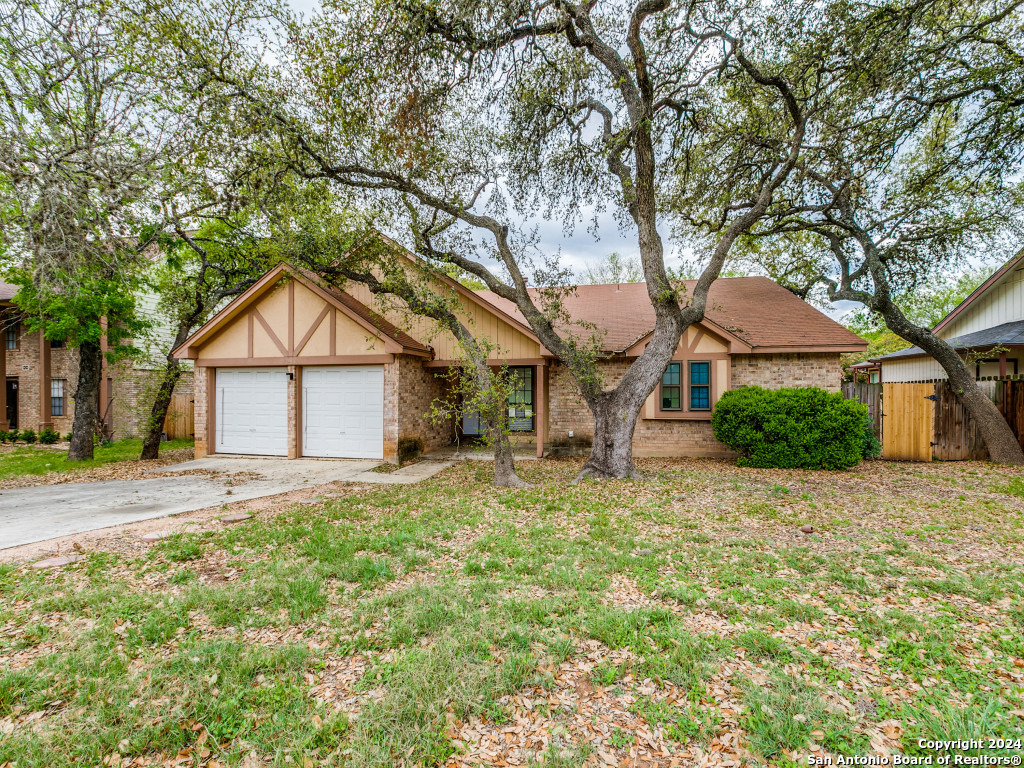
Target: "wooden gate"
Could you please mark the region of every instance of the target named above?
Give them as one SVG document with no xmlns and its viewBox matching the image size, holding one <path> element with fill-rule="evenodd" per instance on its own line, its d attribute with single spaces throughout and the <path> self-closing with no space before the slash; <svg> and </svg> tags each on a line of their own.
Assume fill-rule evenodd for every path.
<svg viewBox="0 0 1024 768">
<path fill-rule="evenodd" d="M 882 400 L 883 421 L 882 426 L 883 459 L 931 462 L 934 422 L 934 405 L 935 385 L 931 383 L 894 383 L 883 383 Z"/>
<path fill-rule="evenodd" d="M 169 439 L 186 439 L 194 436 L 194 399 L 192 394 L 172 395 L 163 430 L 167 435 Z"/>
</svg>

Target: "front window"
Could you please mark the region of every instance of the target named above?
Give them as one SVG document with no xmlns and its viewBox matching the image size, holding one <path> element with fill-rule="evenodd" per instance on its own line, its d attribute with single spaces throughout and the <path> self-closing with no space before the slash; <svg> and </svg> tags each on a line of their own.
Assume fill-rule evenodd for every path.
<svg viewBox="0 0 1024 768">
<path fill-rule="evenodd" d="M 5 330 L 5 350 L 16 350 L 17 348 L 19 325 L 16 321 L 10 324 Z"/>
<path fill-rule="evenodd" d="M 689 388 L 690 403 L 689 407 L 691 411 L 706 411 L 711 409 L 710 392 L 710 361 L 691 361 L 689 365 L 690 389 Z"/>
<path fill-rule="evenodd" d="M 681 389 L 681 363 L 670 363 L 663 374 L 661 385 L 661 396 L 662 410 L 682 410 Z"/>
<path fill-rule="evenodd" d="M 509 427 L 511 431 L 526 432 L 533 431 L 534 427 L 533 394 L 533 367 L 523 366 L 525 367 L 510 367 L 509 371 L 511 387 L 509 395 Z"/>
<path fill-rule="evenodd" d="M 65 381 L 62 379 L 51 379 L 51 416 L 64 416 L 64 389 Z"/>
</svg>

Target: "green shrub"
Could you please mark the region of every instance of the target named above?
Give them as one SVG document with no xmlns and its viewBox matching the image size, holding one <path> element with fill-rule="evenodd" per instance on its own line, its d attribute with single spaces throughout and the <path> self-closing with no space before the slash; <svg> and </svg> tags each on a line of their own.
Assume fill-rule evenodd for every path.
<svg viewBox="0 0 1024 768">
<path fill-rule="evenodd" d="M 65 441 L 69 442 L 72 440 L 73 432 L 68 432 L 66 436 L 65 437 Z"/>
<path fill-rule="evenodd" d="M 8 432 L 8 437 L 9 441 L 13 444 L 17 442 L 21 438 L 21 433 L 16 429 Z"/>
<path fill-rule="evenodd" d="M 400 465 L 417 458 L 424 451 L 424 442 L 418 437 L 403 437 L 399 439 L 397 449 L 397 456 Z"/>
<path fill-rule="evenodd" d="M 10 439 L 10 435 L 9 431 L 5 430 L 0 430 L 0 444 L 7 443 Z"/>
<path fill-rule="evenodd" d="M 861 452 L 862 458 L 876 458 L 881 455 L 882 445 L 874 433 L 874 425 L 872 420 L 868 414 L 864 420 L 863 432 L 861 446 Z"/>
<path fill-rule="evenodd" d="M 34 444 L 37 439 L 37 435 L 35 431 L 31 429 L 27 429 L 22 431 L 20 436 L 22 440 L 27 444 Z"/>
<path fill-rule="evenodd" d="M 60 437 L 59 433 L 48 427 L 41 431 L 38 438 L 40 443 L 46 445 L 51 445 L 59 441 Z"/>
<path fill-rule="evenodd" d="M 755 467 L 843 469 L 855 466 L 862 457 L 865 443 L 864 426 L 867 410 L 865 406 L 855 401 L 844 399 L 842 395 L 811 387 L 768 390 L 758 387 L 743 387 L 724 393 L 715 406 L 712 422 L 715 437 L 740 454 L 739 464 Z"/>
</svg>

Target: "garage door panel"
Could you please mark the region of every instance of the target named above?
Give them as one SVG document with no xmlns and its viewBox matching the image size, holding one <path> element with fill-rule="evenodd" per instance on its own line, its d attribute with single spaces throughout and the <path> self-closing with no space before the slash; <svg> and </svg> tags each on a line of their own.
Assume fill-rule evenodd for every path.
<svg viewBox="0 0 1024 768">
<path fill-rule="evenodd" d="M 307 367 L 303 369 L 303 423 L 304 427 L 303 454 L 313 457 L 356 458 L 383 458 L 383 366 L 328 366 L 324 367 Z"/>
<path fill-rule="evenodd" d="M 245 368 L 241 369 L 216 369 L 216 452 L 282 456 L 287 454 L 287 374 L 284 368 Z"/>
</svg>

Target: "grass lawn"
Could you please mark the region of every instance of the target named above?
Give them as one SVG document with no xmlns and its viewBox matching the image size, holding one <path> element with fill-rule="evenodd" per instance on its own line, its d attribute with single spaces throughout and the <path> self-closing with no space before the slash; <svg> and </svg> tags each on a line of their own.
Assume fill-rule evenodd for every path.
<svg viewBox="0 0 1024 768">
<path fill-rule="evenodd" d="M 550 460 L 519 465 L 535 489 L 495 490 L 488 485 L 487 464 L 468 461 L 421 485 L 380 487 L 261 514 L 235 527 L 214 526 L 124 553 L 98 552 L 59 572 L 0 565 L 0 765 L 372 766 L 470 764 L 571 766 L 806 765 L 809 753 L 855 755 L 881 750 L 934 755 L 918 739 L 1019 738 L 1024 731 L 1024 488 L 1020 472 L 974 463 L 921 465 L 872 462 L 846 473 L 755 470 L 709 460 L 640 461 L 644 481 L 570 484 L 579 462 Z M 1021 754 L 1011 747 L 972 751 L 989 756 Z"/>
<path fill-rule="evenodd" d="M 96 446 L 94 459 L 80 462 L 66 462 L 67 450 L 57 450 L 40 446 L 14 446 L 12 450 L 0 452 L 0 481 L 21 475 L 43 475 L 53 472 L 79 472 L 104 466 L 116 462 L 137 460 L 141 451 L 142 439 L 125 439 L 103 446 Z M 189 439 L 167 441 L 161 445 L 161 452 L 192 447 L 193 441 Z"/>
</svg>

